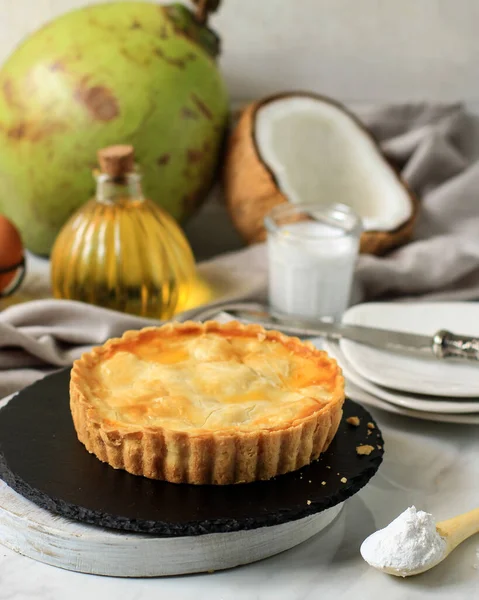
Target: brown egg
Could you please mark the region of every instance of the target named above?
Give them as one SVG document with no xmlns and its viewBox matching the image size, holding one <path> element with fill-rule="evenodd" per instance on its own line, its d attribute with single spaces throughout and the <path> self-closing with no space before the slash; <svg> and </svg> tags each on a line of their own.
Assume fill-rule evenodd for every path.
<svg viewBox="0 0 479 600">
<path fill-rule="evenodd" d="M 0 295 L 13 281 L 21 268 L 18 265 L 22 262 L 23 256 L 23 244 L 19 233 L 15 226 L 4 216 L 0 214 Z"/>
</svg>

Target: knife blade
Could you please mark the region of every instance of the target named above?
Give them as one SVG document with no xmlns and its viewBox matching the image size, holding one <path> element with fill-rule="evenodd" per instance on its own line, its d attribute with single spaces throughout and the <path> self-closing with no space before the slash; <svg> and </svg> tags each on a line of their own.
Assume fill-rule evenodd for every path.
<svg viewBox="0 0 479 600">
<path fill-rule="evenodd" d="M 246 303 L 231 303 L 216 308 L 216 313 L 220 310 L 228 313 L 243 321 L 259 324 L 267 329 L 277 329 L 285 333 L 305 337 L 314 337 L 321 336 L 336 341 L 344 338 L 358 343 L 393 352 L 410 353 L 420 354 L 424 357 L 435 357 L 439 359 L 453 358 L 479 361 L 479 338 L 454 334 L 446 330 L 440 330 L 431 336 L 359 325 L 352 325 L 335 321 L 317 320 L 270 312 L 268 308 L 260 304 Z M 200 316 L 206 317 L 206 312 Z"/>
</svg>

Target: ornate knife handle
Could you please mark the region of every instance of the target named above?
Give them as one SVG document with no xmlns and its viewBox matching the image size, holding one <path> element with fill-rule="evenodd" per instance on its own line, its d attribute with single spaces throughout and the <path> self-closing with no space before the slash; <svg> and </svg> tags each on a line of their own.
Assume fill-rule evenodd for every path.
<svg viewBox="0 0 479 600">
<path fill-rule="evenodd" d="M 479 338 L 475 338 L 457 335 L 445 330 L 441 330 L 436 333 L 433 338 L 433 344 L 432 348 L 435 356 L 440 359 L 445 358 L 452 357 L 479 361 Z"/>
</svg>

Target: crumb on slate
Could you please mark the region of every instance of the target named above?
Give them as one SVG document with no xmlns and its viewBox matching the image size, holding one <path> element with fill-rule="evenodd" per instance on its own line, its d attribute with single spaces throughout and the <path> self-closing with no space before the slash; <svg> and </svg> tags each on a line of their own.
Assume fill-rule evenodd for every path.
<svg viewBox="0 0 479 600">
<path fill-rule="evenodd" d="M 328 464 L 326 467 L 327 469 L 331 469 L 331 468 Z"/>
<path fill-rule="evenodd" d="M 380 449 L 382 449 L 382 445 L 377 444 L 377 448 Z"/>
<path fill-rule="evenodd" d="M 351 416 L 346 419 L 346 422 L 351 425 L 355 427 L 359 426 L 360 425 L 360 421 L 359 417 L 355 416 Z"/>
<path fill-rule="evenodd" d="M 368 429 L 375 429 L 375 424 L 371 422 L 368 422 L 367 425 Z"/>
<path fill-rule="evenodd" d="M 340 481 L 342 482 L 340 483 L 344 483 L 343 484 L 347 482 L 347 478 L 346 477 L 342 477 Z"/>
<path fill-rule="evenodd" d="M 322 485 L 326 485 L 326 481 L 322 481 L 321 484 Z"/>
<path fill-rule="evenodd" d="M 367 434 L 368 436 L 372 434 L 372 431 L 368 429 Z"/>
<path fill-rule="evenodd" d="M 364 444 L 365 445 L 360 445 L 356 447 L 356 453 L 359 455 L 370 455 L 371 453 L 374 449 L 374 447 L 370 445 Z"/>
<path fill-rule="evenodd" d="M 307 505 L 311 505 L 311 500 L 307 500 Z"/>
</svg>

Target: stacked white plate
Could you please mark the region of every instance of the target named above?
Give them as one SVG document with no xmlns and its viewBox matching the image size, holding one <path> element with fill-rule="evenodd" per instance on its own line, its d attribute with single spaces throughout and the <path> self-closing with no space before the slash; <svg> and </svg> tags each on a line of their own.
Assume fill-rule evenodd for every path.
<svg viewBox="0 0 479 600">
<path fill-rule="evenodd" d="M 346 390 L 349 397 L 362 403 L 391 412 L 427 420 L 479 425 L 479 362 L 440 360 L 433 357 L 389 352 L 343 339 L 338 343 L 328 341 L 323 345 L 328 352 L 336 358 L 342 368 L 346 381 Z M 439 330 L 446 329 L 458 334 L 479 337 L 479 303 L 468 302 L 444 303 L 371 303 L 354 306 L 347 311 L 342 319 L 344 323 L 422 334 L 431 336 Z"/>
</svg>

